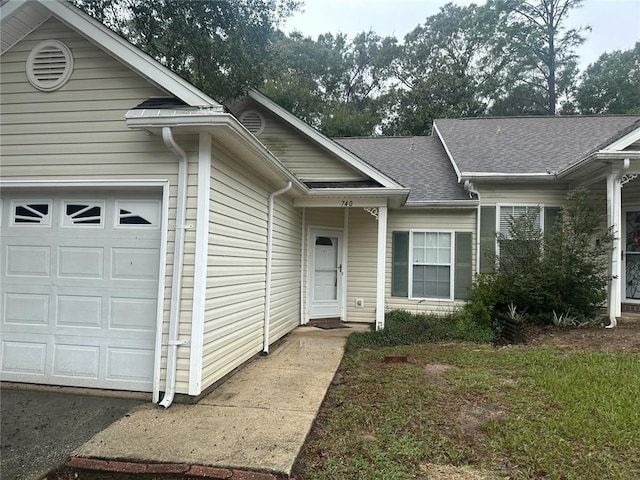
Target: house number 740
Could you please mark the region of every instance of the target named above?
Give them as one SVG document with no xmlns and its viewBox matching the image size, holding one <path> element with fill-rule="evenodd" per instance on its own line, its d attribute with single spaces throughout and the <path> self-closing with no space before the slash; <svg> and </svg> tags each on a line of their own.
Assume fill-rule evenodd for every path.
<svg viewBox="0 0 640 480">
<path fill-rule="evenodd" d="M 344 207 L 352 207 L 353 205 L 353 201 L 351 200 L 343 200 L 341 206 Z"/>
</svg>

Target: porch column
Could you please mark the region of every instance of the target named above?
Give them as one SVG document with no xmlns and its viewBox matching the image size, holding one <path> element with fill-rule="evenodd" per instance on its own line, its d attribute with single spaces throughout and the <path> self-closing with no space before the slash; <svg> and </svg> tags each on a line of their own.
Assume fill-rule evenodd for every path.
<svg viewBox="0 0 640 480">
<path fill-rule="evenodd" d="M 607 201 L 608 225 L 614 237 L 611 253 L 610 264 L 610 268 L 611 278 L 609 288 L 607 305 L 608 316 L 611 324 L 606 328 L 611 328 L 615 327 L 617 323 L 616 318 L 621 315 L 621 283 L 622 273 L 621 250 L 621 183 L 618 172 L 612 172 L 607 175 Z"/>
<path fill-rule="evenodd" d="M 381 206 L 378 210 L 377 264 L 376 275 L 376 330 L 380 330 L 384 328 L 385 312 L 385 276 L 386 254 L 387 222 L 387 206 Z"/>
</svg>

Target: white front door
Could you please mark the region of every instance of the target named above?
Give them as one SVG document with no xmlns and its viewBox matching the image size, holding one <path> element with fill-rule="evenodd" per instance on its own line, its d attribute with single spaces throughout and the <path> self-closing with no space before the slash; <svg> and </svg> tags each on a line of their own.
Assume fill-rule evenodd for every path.
<svg viewBox="0 0 640 480">
<path fill-rule="evenodd" d="M 640 207 L 630 207 L 624 210 L 624 241 L 623 245 L 624 253 L 624 273 L 625 297 L 626 301 L 640 302 Z"/>
<path fill-rule="evenodd" d="M 309 318 L 313 319 L 322 318 L 340 317 L 342 305 L 342 281 L 343 277 L 342 258 L 342 232 L 335 230 L 318 230 L 312 229 L 310 236 L 310 248 L 309 253 L 310 273 L 309 280 L 310 284 L 309 295 Z"/>
</svg>

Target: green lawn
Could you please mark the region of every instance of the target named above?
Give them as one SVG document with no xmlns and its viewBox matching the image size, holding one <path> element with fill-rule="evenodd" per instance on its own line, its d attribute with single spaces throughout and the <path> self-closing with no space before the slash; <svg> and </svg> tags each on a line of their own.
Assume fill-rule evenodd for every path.
<svg viewBox="0 0 640 480">
<path fill-rule="evenodd" d="M 298 479 L 403 479 L 424 478 L 443 479 L 528 478 L 561 479 L 640 479 L 640 353 L 610 353 L 539 346 L 495 348 L 486 344 L 436 343 L 393 347 L 355 346 L 349 348 L 296 468 Z M 408 364 L 383 363 L 386 354 L 408 354 Z"/>
</svg>

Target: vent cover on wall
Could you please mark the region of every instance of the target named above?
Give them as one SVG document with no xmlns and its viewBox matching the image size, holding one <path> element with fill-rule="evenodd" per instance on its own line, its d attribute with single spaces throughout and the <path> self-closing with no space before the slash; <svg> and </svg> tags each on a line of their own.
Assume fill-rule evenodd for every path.
<svg viewBox="0 0 640 480">
<path fill-rule="evenodd" d="M 26 70 L 27 76 L 31 84 L 38 89 L 46 92 L 56 90 L 65 84 L 70 77 L 73 70 L 73 59 L 70 49 L 64 44 L 56 40 L 48 40 L 40 43 L 34 47 L 28 56 Z"/>
<path fill-rule="evenodd" d="M 250 110 L 242 113 L 239 119 L 242 124 L 253 134 L 258 137 L 262 132 L 264 128 L 264 118 L 259 112 L 254 110 Z"/>
</svg>

